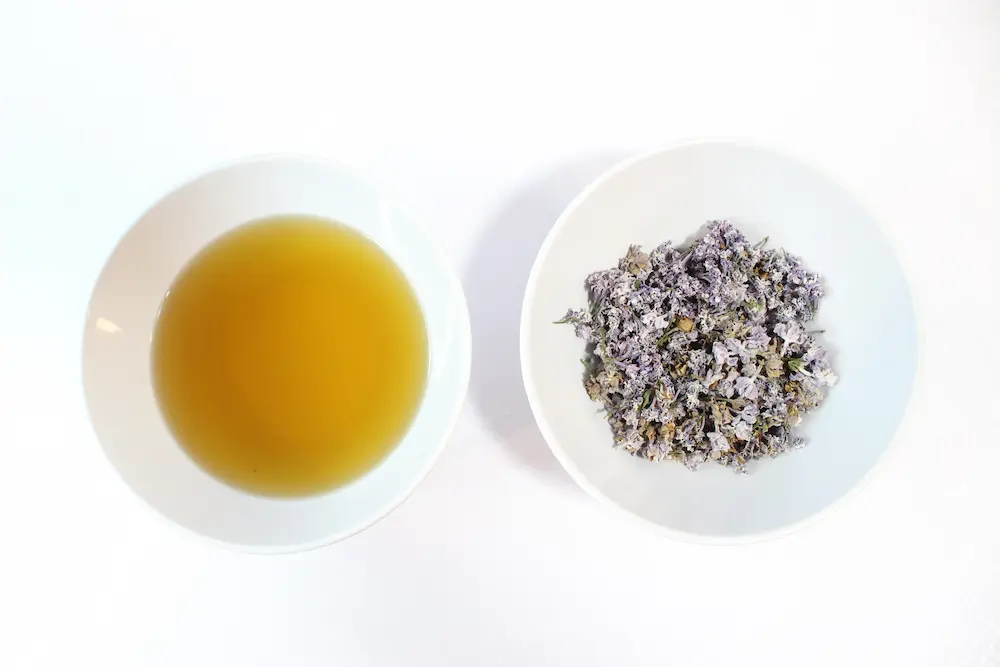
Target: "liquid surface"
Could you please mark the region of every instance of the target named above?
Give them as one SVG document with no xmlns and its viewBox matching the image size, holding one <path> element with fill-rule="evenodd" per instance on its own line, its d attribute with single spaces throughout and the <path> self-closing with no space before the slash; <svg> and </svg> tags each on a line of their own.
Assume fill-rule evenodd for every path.
<svg viewBox="0 0 1000 667">
<path fill-rule="evenodd" d="M 401 270 L 375 243 L 348 227 L 316 218 L 285 216 L 247 223 L 212 242 L 180 272 L 163 303 L 154 332 L 152 366 L 154 389 L 165 420 L 178 441 L 198 464 L 221 480 L 248 491 L 266 495 L 293 496 L 315 494 L 346 484 L 374 468 L 400 442 L 418 409 L 426 383 L 428 360 L 426 329 L 417 299 Z"/>
</svg>

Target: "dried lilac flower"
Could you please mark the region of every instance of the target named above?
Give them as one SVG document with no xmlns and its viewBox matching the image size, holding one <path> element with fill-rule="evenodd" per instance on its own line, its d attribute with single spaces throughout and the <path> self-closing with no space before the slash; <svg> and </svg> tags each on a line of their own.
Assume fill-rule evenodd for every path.
<svg viewBox="0 0 1000 667">
<path fill-rule="evenodd" d="M 561 322 L 573 323 L 577 335 L 589 343 L 584 384 L 590 398 L 603 404 L 617 446 L 652 460 L 675 459 L 694 469 L 708 459 L 746 473 L 747 462 L 803 446 L 805 441 L 792 431 L 804 414 L 816 408 L 837 379 L 829 363 L 826 351 L 804 324 L 814 317 L 824 290 L 819 275 L 808 271 L 797 257 L 749 243 L 743 234 L 728 221 L 710 221 L 703 236 L 687 248 L 674 248 L 668 241 L 647 253 L 633 245 L 615 267 L 589 276 L 589 308 L 570 311 Z"/>
</svg>

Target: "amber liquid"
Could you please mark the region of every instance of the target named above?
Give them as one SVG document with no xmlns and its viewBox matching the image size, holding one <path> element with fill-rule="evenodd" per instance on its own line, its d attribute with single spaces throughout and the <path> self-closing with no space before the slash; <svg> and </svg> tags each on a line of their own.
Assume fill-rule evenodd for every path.
<svg viewBox="0 0 1000 667">
<path fill-rule="evenodd" d="M 178 442 L 197 463 L 217 478 L 247 491 L 264 495 L 293 496 L 316 494 L 345 484 L 373 469 L 402 439 L 416 413 L 425 388 L 428 366 L 426 328 L 416 296 L 400 269 L 375 243 L 344 225 L 302 216 L 284 216 L 244 224 L 212 242 L 181 271 L 164 299 L 153 336 L 152 366 L 154 389 L 162 414 Z"/>
</svg>

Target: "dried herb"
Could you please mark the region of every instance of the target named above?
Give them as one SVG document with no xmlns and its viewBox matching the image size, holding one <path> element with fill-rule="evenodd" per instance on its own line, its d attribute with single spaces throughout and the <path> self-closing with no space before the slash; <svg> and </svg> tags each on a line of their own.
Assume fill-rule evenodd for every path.
<svg viewBox="0 0 1000 667">
<path fill-rule="evenodd" d="M 647 254 L 633 245 L 615 267 L 588 277 L 589 308 L 572 310 L 560 322 L 572 323 L 578 336 L 590 343 L 591 357 L 584 360 L 586 392 L 606 410 L 616 445 L 651 460 L 675 459 L 693 469 L 708 460 L 746 472 L 748 461 L 778 454 L 805 444 L 793 428 L 825 398 L 825 388 L 837 382 L 824 349 L 804 325 L 813 318 L 824 292 L 819 275 L 807 270 L 798 258 L 781 250 L 765 249 L 767 239 L 753 246 L 729 221 L 710 221 L 704 235 L 687 248 L 674 248 L 668 241 Z"/>
</svg>

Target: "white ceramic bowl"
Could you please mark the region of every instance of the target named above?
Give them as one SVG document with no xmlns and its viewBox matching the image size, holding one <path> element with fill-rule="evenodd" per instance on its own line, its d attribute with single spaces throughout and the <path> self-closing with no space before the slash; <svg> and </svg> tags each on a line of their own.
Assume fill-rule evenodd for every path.
<svg viewBox="0 0 1000 667">
<path fill-rule="evenodd" d="M 527 395 L 542 434 L 565 469 L 588 493 L 674 536 L 695 541 L 725 543 L 755 540 L 789 532 L 829 508 L 865 477 L 886 450 L 901 420 L 918 364 L 916 324 L 906 281 L 875 220 L 846 192 L 814 169 L 787 157 L 755 146 L 724 142 L 689 143 L 624 162 L 595 181 L 563 212 L 541 247 L 528 282 L 521 318 L 521 363 Z M 708 463 L 694 473 L 674 462 L 652 463 L 612 448 L 611 430 L 583 390 L 580 361 L 585 346 L 569 326 L 552 324 L 570 308 L 587 304 L 584 281 L 588 273 L 613 266 L 632 243 L 650 248 L 667 239 L 679 244 L 691 238 L 708 219 L 732 218 L 754 241 L 767 236 L 823 275 L 828 294 L 821 305 L 815 327 L 822 330 L 840 380 L 822 406 L 802 424 L 808 447 L 755 465 L 746 477 Z"/>
<path fill-rule="evenodd" d="M 466 391 L 470 368 L 470 324 L 462 286 L 431 238 L 413 216 L 349 169 L 324 161 L 285 157 L 267 157 L 240 162 L 201 176 L 169 194 L 144 215 L 120 241 L 98 279 L 87 316 L 83 352 L 85 395 L 93 426 L 108 458 L 132 490 L 163 516 L 201 536 L 238 549 L 259 552 L 282 552 L 303 550 L 340 540 L 374 523 L 402 502 L 426 475 L 451 433 Z M 197 466 L 171 437 L 156 404 L 150 382 L 150 341 L 158 308 L 171 282 L 185 263 L 205 245 L 229 229 L 251 220 L 281 213 L 310 214 L 338 220 L 363 232 L 389 253 L 411 282 L 424 313 L 429 341 L 429 379 L 420 410 L 403 441 L 376 469 L 341 490 L 302 499 L 276 499 L 247 494 L 220 482 Z"/>
</svg>

